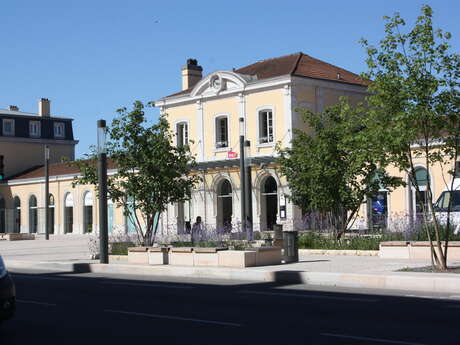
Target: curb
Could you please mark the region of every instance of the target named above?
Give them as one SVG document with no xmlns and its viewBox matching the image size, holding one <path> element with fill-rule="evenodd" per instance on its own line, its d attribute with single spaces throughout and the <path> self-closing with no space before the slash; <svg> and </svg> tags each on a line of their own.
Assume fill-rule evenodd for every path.
<svg viewBox="0 0 460 345">
<path fill-rule="evenodd" d="M 413 273 L 397 272 L 385 274 L 373 273 L 362 274 L 358 273 L 314 272 L 282 270 L 267 271 L 254 269 L 222 268 L 214 267 L 172 266 L 164 265 L 158 266 L 140 265 L 85 263 L 63 262 L 42 262 L 8 261 L 6 266 L 11 269 L 47 269 L 71 273 L 96 273 L 147 276 L 182 277 L 240 280 L 283 283 L 360 288 L 419 291 L 443 293 L 460 293 L 460 275 L 445 273 Z"/>
<path fill-rule="evenodd" d="M 336 250 L 316 249 L 299 249 L 299 255 L 334 255 L 357 256 L 379 256 L 379 251 L 377 250 Z"/>
</svg>

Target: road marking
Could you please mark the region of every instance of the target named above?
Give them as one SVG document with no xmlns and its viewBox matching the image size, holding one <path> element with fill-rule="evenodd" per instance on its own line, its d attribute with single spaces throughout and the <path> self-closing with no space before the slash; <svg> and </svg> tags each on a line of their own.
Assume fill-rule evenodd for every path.
<svg viewBox="0 0 460 345">
<path fill-rule="evenodd" d="M 14 278 L 15 277 L 29 279 L 49 280 L 69 280 L 68 278 L 53 277 L 35 276 L 31 276 L 19 274 L 14 273 L 16 274 L 12 274 Z"/>
<path fill-rule="evenodd" d="M 362 340 L 375 342 L 382 343 L 395 344 L 416 345 L 423 345 L 425 344 L 411 342 L 401 341 L 391 340 L 378 338 L 374 338 L 355 336 L 336 334 L 326 333 L 322 333 L 319 335 L 330 337 L 345 338 L 349 339 Z"/>
<path fill-rule="evenodd" d="M 213 324 L 217 325 L 237 327 L 241 327 L 242 325 L 237 323 L 217 321 L 198 319 L 192 318 L 188 318 L 172 316 L 155 314 L 148 314 L 144 313 L 134 312 L 115 310 L 106 309 L 105 312 L 125 314 L 128 315 L 132 315 L 148 317 L 152 318 L 167 319 L 171 320 L 188 321 L 200 323 Z"/>
<path fill-rule="evenodd" d="M 296 297 L 314 299 L 319 299 L 340 300 L 345 301 L 368 302 L 375 302 L 379 301 L 378 299 L 358 298 L 352 297 L 346 298 L 348 297 L 340 297 L 330 296 L 314 295 L 298 294 L 286 293 L 266 292 L 258 291 L 244 290 L 240 290 L 242 291 L 237 291 L 237 293 L 243 294 L 247 294 L 270 295 L 277 296 Z"/>
<path fill-rule="evenodd" d="M 134 283 L 114 282 L 101 282 L 101 284 L 112 285 L 119 285 L 136 286 L 155 287 L 165 288 L 182 289 L 192 289 L 195 288 L 190 286 L 172 285 L 152 284 L 142 283 Z"/>
<path fill-rule="evenodd" d="M 42 302 L 26 300 L 16 299 L 16 302 L 30 304 L 34 304 L 48 306 L 56 306 L 56 304 L 52 303 Z"/>
</svg>

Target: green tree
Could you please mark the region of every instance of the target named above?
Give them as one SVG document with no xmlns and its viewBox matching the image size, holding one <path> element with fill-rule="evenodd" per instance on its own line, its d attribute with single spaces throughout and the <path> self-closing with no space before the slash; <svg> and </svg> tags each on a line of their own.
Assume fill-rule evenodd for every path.
<svg viewBox="0 0 460 345">
<path fill-rule="evenodd" d="M 423 6 L 420 15 L 412 29 L 404 31 L 406 23 L 397 12 L 393 17 L 386 17 L 385 36 L 376 48 L 364 40 L 362 42 L 367 51 L 368 72 L 363 75 L 374 81 L 369 88 L 372 96 L 368 96 L 370 125 L 373 126 L 372 135 L 378 138 L 389 154 L 389 160 L 402 171 L 407 172 L 411 183 L 419 193 L 420 187 L 415 176 L 415 159 L 423 159 L 428 171 L 436 164 L 444 164 L 445 159 L 442 147 L 449 121 L 445 113 L 446 109 L 452 109 L 452 103 L 458 95 L 459 63 L 458 54 L 449 53 L 449 41 L 451 35 L 440 30 L 434 30 L 432 23 L 433 10 L 428 6 Z M 440 227 L 435 216 L 431 181 L 427 178 L 427 204 L 421 202 L 425 227 L 431 244 L 432 264 L 444 271 L 447 267 L 447 245 L 443 253 L 440 238 Z M 429 230 L 431 221 L 434 225 L 434 242 Z"/>
<path fill-rule="evenodd" d="M 289 148 L 278 147 L 280 171 L 288 180 L 291 192 L 290 198 L 294 203 L 305 211 L 312 210 L 331 215 L 336 238 L 339 239 L 352 224 L 359 211 L 360 205 L 368 198 L 375 197 L 383 184 L 389 190 L 404 183 L 401 179 L 389 176 L 385 170 L 385 161 L 386 157 L 380 146 L 368 133 L 367 127 L 366 110 L 363 106 L 352 107 L 344 97 L 339 104 L 328 108 L 322 113 L 316 113 L 306 110 L 300 110 L 304 121 L 313 132 L 312 134 L 297 130 Z"/>
<path fill-rule="evenodd" d="M 118 206 L 123 208 L 124 213 L 135 226 L 139 241 L 148 247 L 154 243 L 160 214 L 165 211 L 168 203 L 182 202 L 190 199 L 192 190 L 199 179 L 198 175 L 191 174 L 191 170 L 196 164 L 188 145 L 180 146 L 173 146 L 173 135 L 170 130 L 168 122 L 165 115 L 160 116 L 159 121 L 151 126 L 147 126 L 143 103 L 136 100 L 131 111 L 123 108 L 117 110 L 119 115 L 108 128 L 108 136 L 107 155 L 113 163 L 116 171 L 113 175 L 108 176 L 108 195 Z M 73 162 L 80 168 L 81 176 L 75 177 L 74 184 L 93 184 L 98 186 L 94 147 L 85 159 Z"/>
</svg>

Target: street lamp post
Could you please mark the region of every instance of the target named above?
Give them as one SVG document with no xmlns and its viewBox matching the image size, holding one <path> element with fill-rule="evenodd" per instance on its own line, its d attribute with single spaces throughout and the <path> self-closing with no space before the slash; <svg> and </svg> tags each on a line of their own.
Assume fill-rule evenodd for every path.
<svg viewBox="0 0 460 345">
<path fill-rule="evenodd" d="M 245 144 L 245 172 L 244 176 L 245 182 L 245 206 L 246 210 L 245 212 L 246 218 L 246 222 L 247 240 L 252 242 L 253 238 L 253 227 L 252 192 L 251 166 L 250 149 L 250 141 L 246 139 Z"/>
<path fill-rule="evenodd" d="M 45 145 L 45 239 L 49 241 L 49 235 L 50 231 L 49 227 L 50 223 L 49 210 L 49 162 L 50 150 L 48 145 Z"/>
<path fill-rule="evenodd" d="M 97 120 L 97 142 L 98 164 L 98 173 L 99 195 L 99 228 L 100 250 L 100 263 L 104 264 L 108 264 L 108 225 L 107 202 L 107 167 L 106 144 L 106 120 Z"/>
<path fill-rule="evenodd" d="M 242 231 L 246 233 L 246 198 L 245 193 L 246 195 L 245 172 L 245 156 L 244 152 L 245 148 L 245 127 L 244 118 L 241 117 L 239 120 L 240 145 L 240 184 L 241 198 L 240 196 L 241 204 L 241 219 Z"/>
</svg>

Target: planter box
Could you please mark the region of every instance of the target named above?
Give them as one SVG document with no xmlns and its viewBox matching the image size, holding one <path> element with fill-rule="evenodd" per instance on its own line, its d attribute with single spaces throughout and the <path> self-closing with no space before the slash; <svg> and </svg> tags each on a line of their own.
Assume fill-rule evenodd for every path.
<svg viewBox="0 0 460 345">
<path fill-rule="evenodd" d="M 169 264 L 173 265 L 190 266 L 194 266 L 194 254 L 191 247 L 180 247 L 178 248 L 171 248 L 169 256 Z"/>
<path fill-rule="evenodd" d="M 380 244 L 379 257 L 384 258 L 406 259 L 410 259 L 429 260 L 431 256 L 430 250 L 430 246 L 429 241 L 417 241 L 411 242 L 397 241 L 392 242 L 383 242 Z M 460 260 L 460 241 L 449 242 L 448 254 L 447 256 L 449 260 Z M 442 247 L 444 250 L 444 242 L 442 242 Z M 434 250 L 437 250 L 436 246 Z"/>
<path fill-rule="evenodd" d="M 15 241 L 22 240 L 35 240 L 35 234 L 23 233 L 7 233 L 5 234 L 1 234 L 0 237 L 1 240 Z"/>
<path fill-rule="evenodd" d="M 219 252 L 228 250 L 228 248 L 224 247 L 226 248 L 193 248 L 194 256 L 193 261 L 194 259 L 194 266 L 219 266 L 218 254 Z"/>
<path fill-rule="evenodd" d="M 271 247 L 263 247 L 255 248 L 256 254 L 256 266 L 273 265 L 277 265 L 281 264 L 281 247 L 278 247 L 275 246 Z"/>
<path fill-rule="evenodd" d="M 159 265 L 168 264 L 169 262 L 169 248 L 167 247 L 159 247 L 155 248 L 150 248 L 148 251 L 148 263 L 151 265 Z"/>
<path fill-rule="evenodd" d="M 251 267 L 256 265 L 256 251 L 245 251 L 229 250 L 224 251 L 220 251 L 216 254 L 218 254 L 218 266 L 227 267 Z"/>
<path fill-rule="evenodd" d="M 148 251 L 148 247 L 135 247 L 131 248 L 128 248 L 128 263 L 137 264 L 147 264 L 149 263 L 148 254 L 147 249 Z"/>
<path fill-rule="evenodd" d="M 387 242 L 381 242 L 379 246 L 379 257 L 382 258 L 408 259 L 410 258 L 410 250 L 408 246 L 409 242 L 403 241 L 389 241 Z"/>
</svg>

